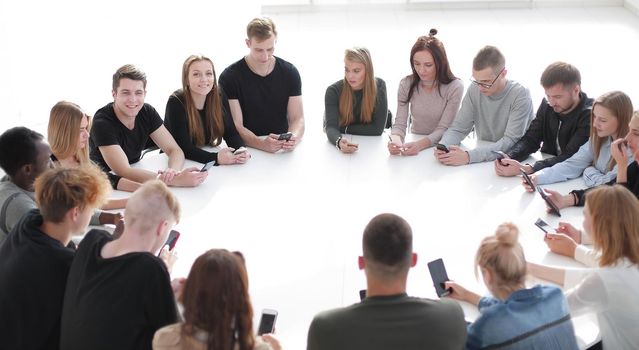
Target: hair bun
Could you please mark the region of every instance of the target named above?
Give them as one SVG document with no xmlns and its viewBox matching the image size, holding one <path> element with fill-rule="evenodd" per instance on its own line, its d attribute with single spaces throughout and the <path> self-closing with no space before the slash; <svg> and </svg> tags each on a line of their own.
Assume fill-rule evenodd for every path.
<svg viewBox="0 0 639 350">
<path fill-rule="evenodd" d="M 432 37 L 433 37 L 438 33 L 437 29 L 433 28 L 431 28 L 429 32 L 429 36 Z"/>
<path fill-rule="evenodd" d="M 511 223 L 504 223 L 499 225 L 495 233 L 495 237 L 500 244 L 508 246 L 514 246 L 518 242 L 518 238 L 519 232 L 518 228 L 515 224 Z"/>
</svg>

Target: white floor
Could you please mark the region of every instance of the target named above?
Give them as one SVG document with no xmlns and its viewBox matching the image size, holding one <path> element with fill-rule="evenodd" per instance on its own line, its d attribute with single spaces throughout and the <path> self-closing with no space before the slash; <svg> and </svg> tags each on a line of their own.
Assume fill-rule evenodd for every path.
<svg viewBox="0 0 639 350">
<path fill-rule="evenodd" d="M 391 111 L 396 107 L 395 92 L 399 80 L 410 72 L 408 53 L 416 37 L 436 26 L 446 46 L 454 73 L 468 83 L 472 59 L 477 50 L 488 43 L 500 47 L 506 56 L 509 76 L 529 86 L 536 107 L 544 94 L 538 82 L 544 66 L 558 59 L 573 63 L 581 70 L 584 90 L 593 98 L 609 90 L 625 90 L 639 107 L 639 89 L 636 85 L 639 30 L 639 18 L 623 8 L 556 8 L 500 10 L 374 11 L 363 8 L 328 12 L 271 13 L 280 31 L 276 54 L 296 64 L 302 76 L 307 134 L 300 148 L 291 154 L 271 155 L 256 151 L 252 160 L 244 166 L 215 168 L 201 189 L 175 189 L 184 206 L 184 218 L 178 228 L 184 233 L 177 246 L 181 256 L 173 275 L 185 277 L 194 258 L 208 248 L 223 247 L 246 253 L 256 317 L 262 307 L 279 309 L 278 332 L 287 349 L 304 349 L 307 326 L 315 313 L 323 309 L 347 305 L 358 300 L 357 291 L 365 287 L 364 277 L 356 268 L 362 229 L 372 216 L 383 211 L 393 211 L 407 218 L 415 231 L 415 249 L 422 259 L 409 280 L 409 294 L 434 297 L 425 262 L 443 256 L 450 276 L 482 291 L 472 274 L 472 260 L 479 239 L 492 232 L 498 223 L 509 220 L 520 224 L 528 258 L 566 266 L 569 261 L 547 254 L 539 233 L 531 224 L 539 216 L 556 225 L 558 219 L 544 214 L 544 205 L 537 196 L 524 194 L 516 179 L 496 178 L 488 164 L 448 169 L 436 163 L 428 151 L 415 158 L 388 157 L 381 138 L 355 138 L 363 147 L 352 157 L 341 155 L 327 143 L 321 129 L 324 89 L 343 75 L 342 50 L 352 45 L 367 46 L 372 52 L 376 74 L 387 81 Z M 74 101 L 91 113 L 110 101 L 110 75 L 123 63 L 138 63 L 149 75 L 147 100 L 162 113 L 169 94 L 179 87 L 181 63 L 190 53 L 201 52 L 213 58 L 218 72 L 244 54 L 244 26 L 260 9 L 256 3 L 237 3 L 230 7 L 191 0 L 178 9 L 148 1 L 134 3 L 119 1 L 90 6 L 77 0 L 65 0 L 54 3 L 0 3 L 0 130 L 23 124 L 45 133 L 50 107 L 60 99 Z M 566 210 L 567 219 L 579 225 L 580 209 Z M 582 186 L 581 180 L 549 187 L 564 190 Z M 162 159 L 150 157 L 143 166 L 151 166 Z"/>
</svg>

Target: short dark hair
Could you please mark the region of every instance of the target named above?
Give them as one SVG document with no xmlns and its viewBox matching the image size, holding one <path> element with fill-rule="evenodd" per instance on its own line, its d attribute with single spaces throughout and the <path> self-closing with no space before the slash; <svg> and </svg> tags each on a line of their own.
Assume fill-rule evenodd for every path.
<svg viewBox="0 0 639 350">
<path fill-rule="evenodd" d="M 485 46 L 479 51 L 473 60 L 473 70 L 478 71 L 490 67 L 496 75 L 500 71 L 505 67 L 505 58 L 498 48 L 491 46 Z"/>
<path fill-rule="evenodd" d="M 363 238 L 363 254 L 369 266 L 373 263 L 377 272 L 386 275 L 396 274 L 403 271 L 407 271 L 410 266 L 412 254 L 412 229 L 406 220 L 396 214 L 384 213 L 376 216 L 369 222 L 364 231 Z"/>
<path fill-rule="evenodd" d="M 25 127 L 15 127 L 5 131 L 0 137 L 0 167 L 11 177 L 15 175 L 19 168 L 25 165 L 36 163 L 37 153 L 36 144 L 44 139 L 43 135 Z"/>
<path fill-rule="evenodd" d="M 544 71 L 541 76 L 540 83 L 545 88 L 549 88 L 557 84 L 561 84 L 565 87 L 570 87 L 581 84 L 581 76 L 579 70 L 574 66 L 568 63 L 562 62 L 553 62 Z"/>
<path fill-rule="evenodd" d="M 112 90 L 116 91 L 119 86 L 120 80 L 126 78 L 133 80 L 142 81 L 145 89 L 146 89 L 147 80 L 146 75 L 143 71 L 134 65 L 130 64 L 126 64 L 121 67 L 113 74 L 112 83 Z"/>
</svg>

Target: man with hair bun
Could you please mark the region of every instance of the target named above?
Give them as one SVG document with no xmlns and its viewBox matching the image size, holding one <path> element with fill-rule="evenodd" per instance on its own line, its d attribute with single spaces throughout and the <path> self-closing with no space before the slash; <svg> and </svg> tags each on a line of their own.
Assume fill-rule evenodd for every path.
<svg viewBox="0 0 639 350">
<path fill-rule="evenodd" d="M 540 82 L 545 92 L 545 96 L 538 107 L 536 117 L 531 123 L 528 129 L 522 138 L 506 152 L 507 159 L 496 160 L 494 164 L 496 173 L 501 176 L 511 176 L 520 175 L 520 168 L 529 174 L 563 161 L 573 156 L 583 144 L 588 141 L 590 130 L 590 118 L 593 101 L 581 89 L 581 76 L 579 70 L 571 64 L 563 62 L 554 62 L 547 67 L 542 74 Z M 542 153 L 549 154 L 555 156 L 537 161 L 533 164 L 520 164 L 533 153 L 541 149 Z"/>
<path fill-rule="evenodd" d="M 110 184 L 105 174 L 99 169 L 93 166 L 72 169 L 62 168 L 48 170 L 38 177 L 34 184 L 36 200 L 39 208 L 27 212 L 0 246 L 0 328 L 0 338 L 4 349 L 59 349 L 60 325 L 64 293 L 68 274 L 75 253 L 75 246 L 71 240 L 72 236 L 84 233 L 94 210 L 105 202 L 111 190 Z M 91 230 L 89 234 L 98 232 L 108 235 L 105 231 Z"/>
<path fill-rule="evenodd" d="M 410 225 L 402 218 L 396 215 L 386 213 L 374 217 L 365 228 L 363 238 L 363 255 L 358 258 L 359 268 L 364 270 L 367 282 L 366 298 L 360 302 L 347 307 L 322 312 L 315 316 L 309 328 L 307 350 L 351 350 L 355 349 L 380 350 L 396 349 L 407 350 L 438 349 L 462 349 L 466 338 L 465 322 L 462 310 L 458 304 L 450 300 L 434 300 L 410 297 L 406 293 L 408 270 L 417 263 L 417 254 L 412 251 L 412 231 Z"/>
</svg>

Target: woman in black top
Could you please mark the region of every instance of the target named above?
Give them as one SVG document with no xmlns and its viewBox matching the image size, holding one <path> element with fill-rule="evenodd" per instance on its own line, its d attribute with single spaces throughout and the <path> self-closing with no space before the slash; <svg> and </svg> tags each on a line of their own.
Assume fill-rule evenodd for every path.
<svg viewBox="0 0 639 350">
<path fill-rule="evenodd" d="M 217 84 L 216 75 L 212 61 L 207 57 L 199 55 L 191 55 L 184 62 L 182 72 L 182 89 L 178 90 L 171 95 L 167 103 L 164 124 L 183 151 L 186 158 L 202 163 L 214 161 L 218 164 L 243 164 L 250 158 L 250 154 L 243 148 L 244 144 L 236 129 L 225 105 L 228 103 L 222 94 Z M 228 148 L 223 148 L 218 152 L 211 152 L 201 149 L 202 146 L 219 146 L 223 138 Z"/>
</svg>

